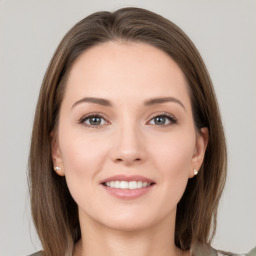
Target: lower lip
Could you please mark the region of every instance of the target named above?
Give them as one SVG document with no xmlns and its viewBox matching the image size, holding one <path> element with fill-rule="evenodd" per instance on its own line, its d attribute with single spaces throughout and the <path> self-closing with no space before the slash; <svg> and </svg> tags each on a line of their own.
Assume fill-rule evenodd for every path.
<svg viewBox="0 0 256 256">
<path fill-rule="evenodd" d="M 121 189 L 109 187 L 102 184 L 101 184 L 105 190 L 106 191 L 112 195 L 118 198 L 123 199 L 134 199 L 142 196 L 149 192 L 154 186 L 154 184 L 147 187 L 145 187 L 137 189 Z"/>
</svg>

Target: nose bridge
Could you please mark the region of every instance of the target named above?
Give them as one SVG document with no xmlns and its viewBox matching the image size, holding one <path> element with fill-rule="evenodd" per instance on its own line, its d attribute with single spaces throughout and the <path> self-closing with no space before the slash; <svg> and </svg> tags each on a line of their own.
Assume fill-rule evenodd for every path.
<svg viewBox="0 0 256 256">
<path fill-rule="evenodd" d="M 145 160 L 146 154 L 143 139 L 143 135 L 139 124 L 133 119 L 126 116 L 117 126 L 115 141 L 113 145 L 112 157 L 114 161 L 123 162 L 126 164 L 130 164 L 136 162 L 141 162 Z"/>
</svg>

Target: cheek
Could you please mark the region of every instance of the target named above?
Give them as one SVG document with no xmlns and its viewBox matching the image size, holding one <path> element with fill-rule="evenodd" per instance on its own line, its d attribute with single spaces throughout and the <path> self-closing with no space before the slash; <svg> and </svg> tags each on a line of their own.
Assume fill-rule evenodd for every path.
<svg viewBox="0 0 256 256">
<path fill-rule="evenodd" d="M 159 137 L 151 143 L 155 147 L 152 147 L 151 154 L 154 158 L 163 168 L 160 169 L 168 170 L 170 174 L 171 173 L 181 172 L 189 169 L 193 155 L 195 146 L 195 137 L 191 133 L 187 136 L 186 133 L 175 133 L 165 136 Z"/>
<path fill-rule="evenodd" d="M 171 134 L 167 136 L 158 139 L 157 141 L 153 142 L 155 146 L 151 149 L 151 155 L 156 169 L 160 171 L 161 183 L 165 184 L 164 188 L 169 196 L 172 195 L 172 196 L 176 195 L 177 197 L 178 202 L 183 193 L 185 189 L 191 170 L 191 163 L 194 151 L 195 143 L 195 136 L 190 132 L 187 136 L 186 133 L 181 133 Z"/>
<path fill-rule="evenodd" d="M 97 190 L 97 174 L 103 169 L 104 161 L 106 153 L 106 143 L 104 144 L 99 141 L 89 137 L 90 136 L 81 136 L 76 133 L 76 135 L 65 132 L 65 136 L 61 140 L 60 146 L 63 163 L 67 185 L 71 194 L 73 198 L 79 206 L 88 207 L 92 207 L 91 202 L 91 198 L 95 197 L 95 194 Z"/>
<path fill-rule="evenodd" d="M 63 144 L 62 142 L 62 148 L 61 152 L 64 166 L 67 171 L 77 172 L 81 171 L 82 173 L 86 173 L 91 172 L 89 171 L 93 169 L 91 167 L 96 165 L 100 165 L 100 160 L 102 155 L 104 151 L 104 149 L 97 144 L 93 143 L 91 143 L 87 140 L 86 142 L 73 140 L 65 145 L 65 141 Z"/>
<path fill-rule="evenodd" d="M 102 168 L 107 150 L 106 145 L 103 140 L 99 140 L 94 136 L 85 136 L 83 129 L 72 131 L 70 128 L 68 132 L 67 129 L 63 129 L 63 131 L 60 131 L 60 149 L 67 181 L 81 182 L 81 181 L 89 183 Z"/>
</svg>

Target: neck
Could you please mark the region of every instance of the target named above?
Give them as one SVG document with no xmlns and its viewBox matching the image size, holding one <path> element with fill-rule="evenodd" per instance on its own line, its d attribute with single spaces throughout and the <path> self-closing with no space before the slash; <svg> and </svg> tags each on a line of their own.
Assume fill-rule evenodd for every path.
<svg viewBox="0 0 256 256">
<path fill-rule="evenodd" d="M 83 218 L 82 224 L 80 219 L 81 229 L 81 238 L 77 244 L 76 244 L 73 256 L 103 256 L 101 255 L 110 256 L 131 256 L 129 255 L 138 256 L 168 256 L 189 255 L 189 252 L 183 252 L 176 247 L 174 241 L 174 233 L 175 223 L 173 218 L 168 218 L 152 227 L 139 230 L 127 231 L 121 231 L 104 226 L 88 218 L 87 221 Z"/>
</svg>

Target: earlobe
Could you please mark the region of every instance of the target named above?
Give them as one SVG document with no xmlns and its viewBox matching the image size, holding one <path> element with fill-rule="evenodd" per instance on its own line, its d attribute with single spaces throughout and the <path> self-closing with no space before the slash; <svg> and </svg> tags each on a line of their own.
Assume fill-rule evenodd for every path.
<svg viewBox="0 0 256 256">
<path fill-rule="evenodd" d="M 208 128 L 204 127 L 203 129 L 202 127 L 199 133 L 197 133 L 196 139 L 196 143 L 194 153 L 192 160 L 191 167 L 191 171 L 190 178 L 191 178 L 198 174 L 199 171 L 204 159 L 206 149 L 208 144 L 209 136 L 208 132 Z"/>
<path fill-rule="evenodd" d="M 55 166 L 54 169 L 56 173 L 60 176 L 64 176 L 65 174 L 63 168 L 58 166 Z"/>
<path fill-rule="evenodd" d="M 51 132 L 51 151 L 51 155 L 54 168 L 55 171 L 58 175 L 63 176 L 65 175 L 63 165 L 62 159 L 59 147 L 59 143 L 58 143 L 56 134 L 53 132 Z"/>
</svg>

